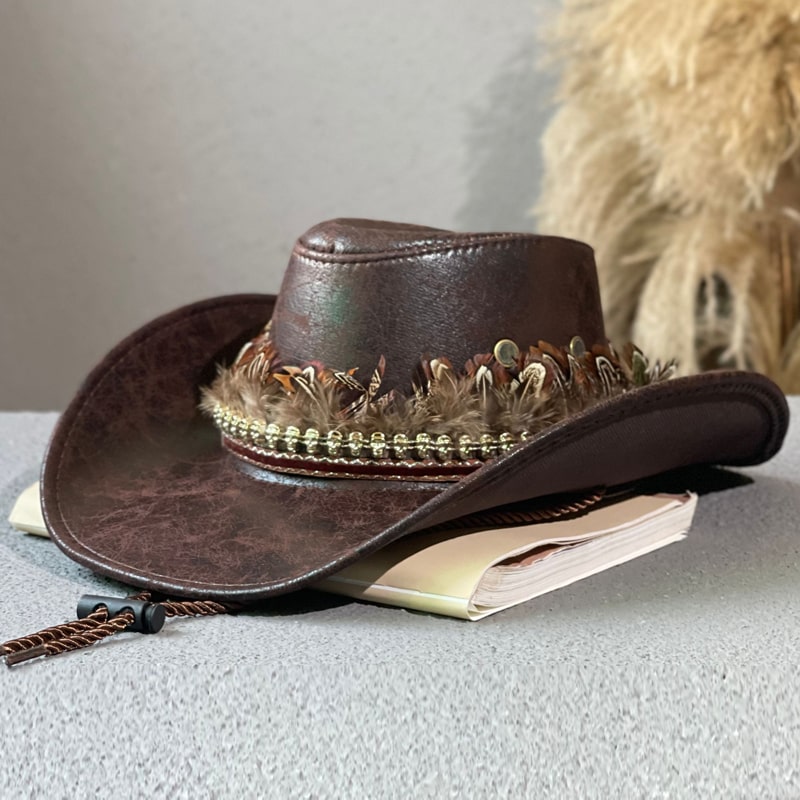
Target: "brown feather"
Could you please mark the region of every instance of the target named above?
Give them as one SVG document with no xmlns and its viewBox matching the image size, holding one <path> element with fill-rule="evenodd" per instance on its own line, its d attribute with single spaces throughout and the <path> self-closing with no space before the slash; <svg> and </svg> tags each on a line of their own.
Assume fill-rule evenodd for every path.
<svg viewBox="0 0 800 800">
<path fill-rule="evenodd" d="M 536 433 L 564 416 L 643 383 L 667 379 L 674 371 L 674 363 L 649 365 L 640 350 L 628 346 L 619 358 L 610 345 L 597 345 L 579 357 L 543 342 L 529 349 L 519 358 L 519 364 L 506 369 L 489 354 L 477 354 L 467 361 L 460 375 L 447 358 L 422 357 L 414 374 L 414 396 L 406 397 L 393 390 L 378 398 L 387 361 L 381 356 L 366 389 L 354 376 L 356 368 L 334 372 L 318 362 L 308 362 L 303 366 L 285 365 L 265 373 L 264 362 L 281 363 L 270 342 L 261 341 L 260 352 L 244 349 L 246 365 L 220 370 L 212 386 L 202 389 L 201 408 L 210 415 L 220 406 L 254 420 L 298 427 L 301 431 L 315 427 L 323 436 L 334 429 L 345 434 L 358 430 L 366 437 L 377 431 L 388 437 L 401 433 L 413 438 L 418 434 L 464 436 L 477 443 L 482 435 Z"/>
</svg>

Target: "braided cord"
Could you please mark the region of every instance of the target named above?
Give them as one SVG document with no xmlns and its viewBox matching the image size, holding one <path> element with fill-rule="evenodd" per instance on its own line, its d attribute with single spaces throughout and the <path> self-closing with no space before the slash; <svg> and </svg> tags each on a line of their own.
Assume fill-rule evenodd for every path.
<svg viewBox="0 0 800 800">
<path fill-rule="evenodd" d="M 134 613 L 127 608 L 114 616 L 109 616 L 107 606 L 100 605 L 84 618 L 56 625 L 29 635 L 10 640 L 0 645 L 0 658 L 4 658 L 8 667 L 37 658 L 57 655 L 90 646 L 130 627 L 135 621 Z M 167 617 L 194 616 L 207 616 L 227 613 L 235 608 L 210 600 L 163 600 L 154 603 L 162 606 Z M 142 592 L 126 598 L 130 600 L 151 602 L 151 593 Z"/>
<path fill-rule="evenodd" d="M 79 634 L 96 626 L 107 619 L 107 610 L 102 606 L 86 618 L 60 624 L 26 636 L 10 640 L 0 645 L 0 656 L 19 652 Z"/>
<path fill-rule="evenodd" d="M 107 637 L 124 630 L 134 622 L 134 616 L 132 612 L 126 611 L 72 636 L 52 641 L 44 645 L 47 656 L 55 655 L 87 647 Z"/>
<path fill-rule="evenodd" d="M 160 604 L 165 610 L 167 617 L 185 616 L 206 616 L 224 614 L 234 609 L 230 606 L 227 606 L 214 601 L 206 600 L 199 600 L 197 601 L 162 601 Z"/>
</svg>

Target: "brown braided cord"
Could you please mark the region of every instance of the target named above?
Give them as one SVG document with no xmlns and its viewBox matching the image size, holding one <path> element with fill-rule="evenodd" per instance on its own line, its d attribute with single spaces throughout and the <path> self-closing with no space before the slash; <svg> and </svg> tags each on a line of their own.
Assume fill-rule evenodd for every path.
<svg viewBox="0 0 800 800">
<path fill-rule="evenodd" d="M 89 646 L 107 637 L 124 630 L 134 622 L 134 614 L 130 611 L 125 611 L 103 622 L 72 637 L 56 640 L 45 644 L 46 656 L 55 655 Z"/>
<path fill-rule="evenodd" d="M 88 617 L 58 626 L 5 643 L 0 648 L 0 655 L 4 656 L 8 667 L 36 658 L 50 656 L 87 646 L 127 627 L 134 621 L 134 615 L 129 610 L 109 620 L 106 607 L 100 607 Z M 57 634 L 45 639 L 43 634 L 51 632 Z M 31 642 L 29 646 L 25 646 L 27 642 Z"/>
<path fill-rule="evenodd" d="M 545 498 L 544 502 L 551 504 L 517 510 L 489 509 L 473 513 L 438 525 L 433 530 L 457 530 L 473 528 L 503 527 L 553 521 L 582 513 L 595 506 L 606 497 L 605 490 L 601 487 L 583 496 L 558 501 L 554 504 Z"/>
<path fill-rule="evenodd" d="M 123 631 L 134 623 L 134 614 L 128 609 L 109 619 L 107 607 L 101 605 L 84 618 L 54 626 L 27 636 L 7 641 L 0 646 L 0 658 L 5 656 L 7 667 L 36 658 L 56 655 L 90 646 L 95 643 L 116 633 Z M 226 613 L 235 609 L 212 600 L 157 601 L 164 609 L 167 617 L 186 616 L 206 616 Z M 132 600 L 151 601 L 151 594 L 145 591 L 126 598 Z"/>
<path fill-rule="evenodd" d="M 227 613 L 233 610 L 233 607 L 224 605 L 214 601 L 207 600 L 187 601 L 162 601 L 160 604 L 165 610 L 167 617 L 184 616 L 207 616 Z"/>
<path fill-rule="evenodd" d="M 10 640 L 0 645 L 0 657 L 6 655 L 26 650 L 81 633 L 96 626 L 107 619 L 107 611 L 106 607 L 100 607 L 85 618 L 60 624 L 26 636 Z"/>
<path fill-rule="evenodd" d="M 208 616 L 229 613 L 236 610 L 237 606 L 230 604 L 226 605 L 212 600 L 166 600 L 154 601 L 150 592 L 144 591 L 131 598 L 146 601 L 157 602 L 164 608 L 167 617 L 186 616 Z"/>
</svg>

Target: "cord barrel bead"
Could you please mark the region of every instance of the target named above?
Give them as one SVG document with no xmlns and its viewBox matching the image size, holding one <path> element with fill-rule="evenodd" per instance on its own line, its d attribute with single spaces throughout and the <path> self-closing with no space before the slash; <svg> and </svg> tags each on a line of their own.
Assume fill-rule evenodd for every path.
<svg viewBox="0 0 800 800">
<path fill-rule="evenodd" d="M 123 598 L 89 595 L 83 595 L 78 602 L 77 615 L 80 620 L 87 617 L 99 607 L 104 605 L 107 609 L 109 618 L 117 616 L 126 610 L 130 611 L 134 617 L 134 621 L 127 630 L 144 633 L 157 633 L 163 627 L 166 617 L 165 609 L 160 604 L 131 598 Z"/>
</svg>

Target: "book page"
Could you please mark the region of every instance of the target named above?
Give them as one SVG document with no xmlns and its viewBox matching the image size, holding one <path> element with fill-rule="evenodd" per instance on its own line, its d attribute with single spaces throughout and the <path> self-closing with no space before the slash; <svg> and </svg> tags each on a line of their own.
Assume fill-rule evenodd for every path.
<svg viewBox="0 0 800 800">
<path fill-rule="evenodd" d="M 24 490 L 17 499 L 9 517 L 9 522 L 14 527 L 27 533 L 50 538 L 46 527 L 41 510 L 39 490 L 39 484 L 35 483 Z"/>
<path fill-rule="evenodd" d="M 486 570 L 472 597 L 469 608 L 470 618 L 477 619 L 555 590 L 646 554 L 684 538 L 691 525 L 697 498 L 693 495 L 681 506 L 669 509 L 663 516 L 648 519 L 631 526 L 625 526 L 599 537 L 587 539 L 576 544 L 540 548 L 534 553 L 534 557 L 502 562 Z"/>
<path fill-rule="evenodd" d="M 554 553 L 563 546 L 602 537 L 616 531 L 635 527 L 696 500 L 695 496 L 645 495 L 630 497 L 606 506 L 600 506 L 574 518 L 506 528 L 414 534 L 387 546 L 371 556 L 350 566 L 319 584 L 318 588 L 385 603 L 407 606 L 407 598 L 413 598 L 413 607 L 470 619 L 474 615 L 470 610 L 471 598 L 487 570 L 497 564 L 549 545 L 555 545 Z"/>
</svg>

